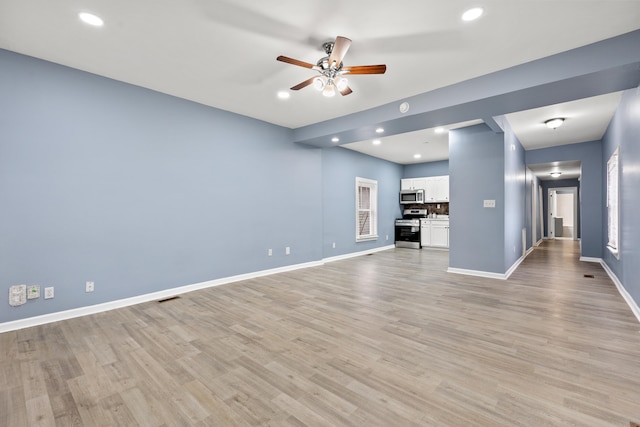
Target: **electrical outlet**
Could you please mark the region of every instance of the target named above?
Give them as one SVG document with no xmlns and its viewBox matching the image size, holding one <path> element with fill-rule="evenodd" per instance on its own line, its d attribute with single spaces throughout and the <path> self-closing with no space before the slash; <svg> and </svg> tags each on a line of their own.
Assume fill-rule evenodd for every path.
<svg viewBox="0 0 640 427">
<path fill-rule="evenodd" d="M 496 206 L 496 201 L 494 200 L 484 200 L 483 207 L 488 208 L 495 208 Z"/>
<path fill-rule="evenodd" d="M 54 298 L 54 287 L 45 287 L 44 290 L 44 299 L 50 299 Z"/>
<path fill-rule="evenodd" d="M 269 248 L 268 251 L 268 256 L 272 256 L 273 254 L 273 252 L 271 248 Z"/>
<path fill-rule="evenodd" d="M 28 286 L 27 287 L 27 299 L 36 299 L 40 297 L 40 286 L 38 285 L 30 285 Z"/>
<path fill-rule="evenodd" d="M 285 249 L 285 253 L 286 255 L 290 255 L 290 247 L 286 247 Z"/>
<path fill-rule="evenodd" d="M 94 282 L 92 281 L 87 281 L 85 286 L 85 290 L 88 294 L 88 292 L 93 292 L 94 290 Z"/>
</svg>

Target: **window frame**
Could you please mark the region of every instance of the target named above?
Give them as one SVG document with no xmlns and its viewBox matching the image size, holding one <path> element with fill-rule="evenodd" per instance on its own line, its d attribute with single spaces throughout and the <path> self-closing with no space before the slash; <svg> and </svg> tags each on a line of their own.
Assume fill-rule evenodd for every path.
<svg viewBox="0 0 640 427">
<path fill-rule="evenodd" d="M 606 192 L 607 224 L 607 241 L 606 248 L 618 259 L 620 259 L 620 151 L 620 147 L 617 147 L 607 161 L 606 174 Z"/>
<path fill-rule="evenodd" d="M 356 242 L 370 241 L 378 239 L 378 181 L 360 177 L 355 177 L 355 234 Z M 360 234 L 361 229 L 360 214 L 363 211 L 367 211 L 369 214 L 370 234 Z M 360 190 L 361 187 L 365 187 L 370 189 L 369 194 L 369 209 L 361 209 Z"/>
</svg>

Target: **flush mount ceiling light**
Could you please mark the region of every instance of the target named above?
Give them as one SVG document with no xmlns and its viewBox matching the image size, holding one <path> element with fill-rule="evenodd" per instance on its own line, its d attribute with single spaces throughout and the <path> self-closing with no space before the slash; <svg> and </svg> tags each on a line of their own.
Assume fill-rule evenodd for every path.
<svg viewBox="0 0 640 427">
<path fill-rule="evenodd" d="M 563 118 L 554 118 L 546 121 L 545 120 L 545 125 L 550 128 L 552 129 L 556 129 L 562 125 L 565 119 Z"/>
<path fill-rule="evenodd" d="M 101 18 L 96 15 L 86 12 L 81 12 L 77 15 L 82 21 L 90 25 L 99 27 L 103 26 L 104 22 Z"/>
<path fill-rule="evenodd" d="M 464 12 L 462 16 L 462 20 L 467 21 L 471 21 L 475 20 L 479 18 L 483 15 L 484 11 L 483 8 L 477 7 L 469 9 L 468 10 Z"/>
<path fill-rule="evenodd" d="M 434 129 L 434 132 L 438 134 L 446 132 L 444 131 L 446 130 L 442 127 L 438 127 Z"/>
<path fill-rule="evenodd" d="M 288 99 L 290 96 L 289 92 L 283 91 L 281 91 L 277 93 L 278 98 L 283 99 Z"/>
<path fill-rule="evenodd" d="M 551 171 L 550 176 L 555 178 L 561 176 L 561 172 L 552 172 Z"/>
<path fill-rule="evenodd" d="M 334 137 L 330 140 L 335 143 L 336 143 L 340 141 L 340 139 L 338 137 Z"/>
<path fill-rule="evenodd" d="M 414 157 L 416 159 L 417 159 L 421 158 L 421 154 L 414 154 L 413 158 Z"/>
<path fill-rule="evenodd" d="M 337 91 L 343 96 L 351 94 L 353 90 L 349 87 L 347 79 L 343 75 L 374 74 L 384 74 L 386 71 L 386 65 L 344 66 L 342 61 L 348 50 L 351 44 L 351 40 L 343 36 L 339 36 L 332 42 L 325 42 L 322 46 L 327 56 L 318 60 L 316 64 L 309 63 L 280 55 L 275 60 L 314 70 L 318 72 L 320 76 L 310 78 L 290 88 L 292 90 L 299 90 L 310 85 L 312 85 L 326 97 L 334 97 Z"/>
<path fill-rule="evenodd" d="M 384 129 L 380 127 L 376 129 L 375 132 L 378 133 L 383 133 L 384 131 Z"/>
<path fill-rule="evenodd" d="M 374 145 L 379 145 L 381 144 L 381 140 L 375 139 L 377 140 L 373 140 L 372 143 Z"/>
</svg>

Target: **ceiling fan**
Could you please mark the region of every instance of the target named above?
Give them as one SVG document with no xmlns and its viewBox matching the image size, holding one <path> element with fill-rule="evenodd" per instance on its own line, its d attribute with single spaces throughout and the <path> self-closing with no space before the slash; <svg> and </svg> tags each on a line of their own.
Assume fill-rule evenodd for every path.
<svg viewBox="0 0 640 427">
<path fill-rule="evenodd" d="M 327 55 L 316 62 L 316 65 L 284 56 L 278 56 L 276 60 L 310 69 L 317 71 L 320 75 L 308 79 L 290 88 L 292 90 L 299 90 L 312 84 L 317 90 L 322 91 L 323 95 L 330 97 L 335 95 L 336 89 L 341 95 L 345 96 L 353 92 L 349 86 L 345 75 L 350 74 L 354 75 L 359 74 L 384 74 L 386 70 L 386 65 L 344 66 L 342 61 L 350 46 L 352 41 L 345 37 L 337 36 L 334 42 L 325 42 L 322 46 Z"/>
</svg>

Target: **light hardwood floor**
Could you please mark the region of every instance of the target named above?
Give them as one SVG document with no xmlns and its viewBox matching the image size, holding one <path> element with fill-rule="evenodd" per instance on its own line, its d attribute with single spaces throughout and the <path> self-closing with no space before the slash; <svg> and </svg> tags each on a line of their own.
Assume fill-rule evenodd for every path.
<svg viewBox="0 0 640 427">
<path fill-rule="evenodd" d="M 431 426 L 629 426 L 629 421 L 640 421 L 640 325 L 599 264 L 579 262 L 577 243 L 570 241 L 546 242 L 532 252 L 508 281 L 447 274 L 448 252 L 432 250 L 393 249 L 371 255 L 194 292 L 163 303 L 149 303 L 47 325 L 0 334 L 0 426 L 244 426 Z"/>
</svg>

